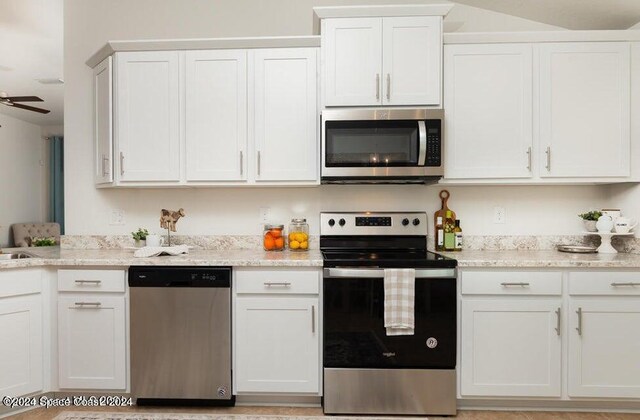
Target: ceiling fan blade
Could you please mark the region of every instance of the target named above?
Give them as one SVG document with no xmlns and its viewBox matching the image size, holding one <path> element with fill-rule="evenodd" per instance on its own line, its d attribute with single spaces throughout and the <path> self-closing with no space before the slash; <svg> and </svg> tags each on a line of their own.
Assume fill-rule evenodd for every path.
<svg viewBox="0 0 640 420">
<path fill-rule="evenodd" d="M 44 101 L 40 98 L 36 96 L 16 96 L 12 97 L 6 97 L 2 99 L 7 99 L 11 101 L 12 102 L 42 102 Z"/>
<path fill-rule="evenodd" d="M 15 103 L 11 106 L 14 108 L 18 108 L 36 112 L 44 114 L 48 114 L 50 111 L 45 109 L 29 106 Z"/>
</svg>

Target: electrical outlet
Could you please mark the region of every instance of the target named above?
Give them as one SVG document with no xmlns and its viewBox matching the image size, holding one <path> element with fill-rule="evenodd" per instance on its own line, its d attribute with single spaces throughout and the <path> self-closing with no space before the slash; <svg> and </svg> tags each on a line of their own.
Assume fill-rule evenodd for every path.
<svg viewBox="0 0 640 420">
<path fill-rule="evenodd" d="M 111 214 L 111 219 L 109 224 L 112 225 L 124 225 L 125 223 L 125 211 L 122 209 L 112 209 Z"/>
<path fill-rule="evenodd" d="M 505 224 L 506 222 L 506 212 L 505 208 L 500 206 L 495 206 L 494 209 L 493 223 L 496 224 Z"/>
<path fill-rule="evenodd" d="M 268 207 L 260 207 L 259 210 L 260 223 L 265 224 L 263 223 L 268 223 L 270 220 L 270 208 Z"/>
</svg>

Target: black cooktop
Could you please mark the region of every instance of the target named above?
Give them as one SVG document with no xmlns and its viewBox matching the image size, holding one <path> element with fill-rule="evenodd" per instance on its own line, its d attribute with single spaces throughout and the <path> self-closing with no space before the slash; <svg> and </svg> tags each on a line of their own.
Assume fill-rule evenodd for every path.
<svg viewBox="0 0 640 420">
<path fill-rule="evenodd" d="M 439 254 L 424 250 L 323 250 L 322 253 L 325 267 L 337 267 L 341 266 L 350 267 L 368 267 L 391 268 L 453 268 L 457 267 L 457 261 Z"/>
</svg>

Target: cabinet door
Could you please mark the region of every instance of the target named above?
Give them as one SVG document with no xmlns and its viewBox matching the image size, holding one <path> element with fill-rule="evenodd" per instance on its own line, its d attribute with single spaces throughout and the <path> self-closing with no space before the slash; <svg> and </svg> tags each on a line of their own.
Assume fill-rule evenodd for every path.
<svg viewBox="0 0 640 420">
<path fill-rule="evenodd" d="M 43 390 L 43 340 L 42 317 L 42 300 L 40 294 L 34 294 L 0 299 L 0 329 L 2 336 L 0 348 L 0 395 L 19 396 Z"/>
<path fill-rule="evenodd" d="M 441 26 L 442 18 L 438 16 L 422 16 L 418 17 L 391 17 L 383 19 L 383 105 L 439 105 L 441 97 L 441 57 L 442 53 Z"/>
<path fill-rule="evenodd" d="M 94 109 L 94 171 L 94 180 L 96 184 L 107 184 L 113 182 L 113 126 L 112 122 L 113 108 L 113 102 L 112 79 L 113 75 L 112 66 L 112 57 L 110 56 L 93 69 Z"/>
<path fill-rule="evenodd" d="M 324 106 L 380 105 L 382 94 L 381 90 L 382 46 L 382 18 L 340 18 L 323 20 L 322 35 L 322 43 L 324 58 Z"/>
<path fill-rule="evenodd" d="M 625 177 L 630 175 L 630 47 L 628 43 L 598 43 L 567 43 L 545 44 L 540 46 L 540 147 L 539 155 L 541 177 Z"/>
<path fill-rule="evenodd" d="M 252 58 L 252 80 L 250 113 L 253 121 L 252 129 L 255 146 L 255 180 L 260 181 L 317 181 L 318 177 L 317 82 L 317 48 L 291 48 L 289 49 L 261 49 L 250 53 Z"/>
<path fill-rule="evenodd" d="M 245 163 L 247 138 L 247 75 L 246 50 L 222 50 L 206 51 L 186 51 L 186 171 L 187 181 L 225 181 L 246 179 Z"/>
<path fill-rule="evenodd" d="M 59 296 L 58 298 L 58 339 L 59 387 L 63 389 L 116 389 L 121 390 L 126 388 L 126 342 L 125 297 L 107 297 L 91 295 Z"/>
<path fill-rule="evenodd" d="M 640 351 L 640 298 L 601 298 L 599 299 L 572 299 L 569 315 L 570 322 L 569 359 L 569 397 L 640 398 L 640 365 L 638 358 Z"/>
<path fill-rule="evenodd" d="M 561 397 L 561 342 L 558 311 L 561 305 L 561 300 L 522 300 L 505 298 L 492 300 L 462 300 L 462 349 L 461 392 L 462 396 L 529 397 Z"/>
<path fill-rule="evenodd" d="M 118 166 L 121 181 L 178 181 L 180 177 L 180 119 L 179 52 L 175 51 L 167 52 L 124 52 L 116 54 L 116 83 L 115 92 L 117 104 L 116 133 L 119 153 Z"/>
<path fill-rule="evenodd" d="M 317 297 L 238 297 L 235 304 L 236 324 L 235 372 L 237 392 L 319 393 L 319 383 L 320 359 L 319 357 L 318 302 Z"/>
<path fill-rule="evenodd" d="M 445 64 L 445 92 L 444 96 L 445 122 L 445 178 L 451 179 L 470 178 L 531 178 L 532 115 L 532 46 L 523 44 L 479 45 L 449 45 L 444 48 Z"/>
</svg>

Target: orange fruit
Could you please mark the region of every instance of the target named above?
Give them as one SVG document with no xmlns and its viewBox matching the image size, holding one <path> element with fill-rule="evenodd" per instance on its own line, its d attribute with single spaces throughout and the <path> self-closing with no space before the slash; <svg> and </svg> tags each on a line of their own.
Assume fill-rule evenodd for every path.
<svg viewBox="0 0 640 420">
<path fill-rule="evenodd" d="M 295 241 L 291 241 L 289 244 L 290 249 L 298 249 L 300 247 L 300 243 L 299 242 L 294 240 Z"/>
<path fill-rule="evenodd" d="M 307 249 L 308 247 L 308 242 L 306 241 L 304 241 L 300 243 L 300 248 L 303 249 Z"/>
<path fill-rule="evenodd" d="M 277 238 L 281 237 L 282 235 L 282 231 L 279 229 L 272 229 L 268 232 L 270 233 L 272 237 Z"/>
<path fill-rule="evenodd" d="M 270 250 L 274 249 L 275 245 L 275 241 L 271 236 L 267 234 L 264 238 L 264 247 L 266 250 Z"/>
<path fill-rule="evenodd" d="M 284 238 L 280 237 L 275 239 L 275 249 L 283 249 L 284 247 Z"/>
</svg>

